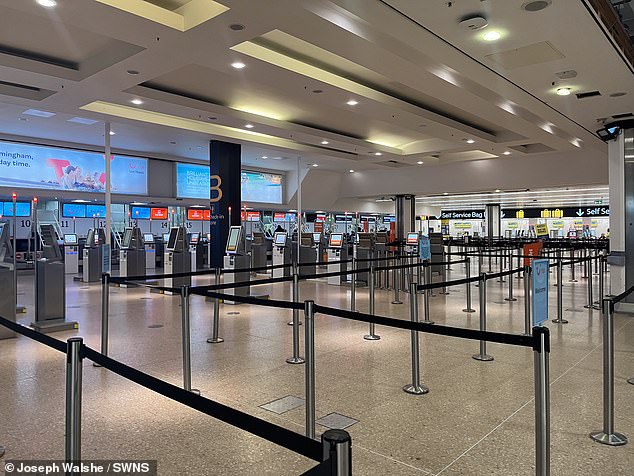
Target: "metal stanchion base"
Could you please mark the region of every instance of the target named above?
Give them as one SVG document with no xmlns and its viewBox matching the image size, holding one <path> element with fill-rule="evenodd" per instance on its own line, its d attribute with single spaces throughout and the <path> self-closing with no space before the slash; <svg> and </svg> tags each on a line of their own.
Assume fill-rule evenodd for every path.
<svg viewBox="0 0 634 476">
<path fill-rule="evenodd" d="M 295 324 L 291 321 L 286 324 L 290 326 L 291 326 Z M 299 320 L 298 325 L 302 325 L 302 321 L 300 321 Z"/>
<path fill-rule="evenodd" d="M 444 292 L 439 292 L 440 295 L 448 295 L 451 293 L 448 291 L 442 291 Z"/>
<path fill-rule="evenodd" d="M 17 305 L 16 308 L 16 313 L 26 313 L 27 311 L 26 306 Z"/>
<path fill-rule="evenodd" d="M 0 458 L 4 456 L 5 452 L 5 448 L 4 446 L 0 446 Z"/>
<path fill-rule="evenodd" d="M 366 340 L 380 340 L 381 337 L 379 335 L 373 334 L 367 334 L 369 335 L 364 335 L 363 339 L 364 338 Z"/>
<path fill-rule="evenodd" d="M 306 361 L 302 358 L 300 357 L 293 357 L 286 359 L 286 362 L 290 364 L 302 364 Z"/>
<path fill-rule="evenodd" d="M 429 325 L 435 324 L 435 321 L 428 320 L 424 320 L 422 321 L 420 322 L 422 323 L 427 324 L 431 324 Z"/>
<path fill-rule="evenodd" d="M 509 297 L 503 299 L 506 301 L 513 302 L 518 300 L 515 298 L 507 298 Z"/>
<path fill-rule="evenodd" d="M 590 438 L 595 441 L 602 444 L 613 446 L 621 446 L 627 444 L 628 440 L 626 436 L 622 434 L 618 433 L 607 434 L 602 431 L 598 431 L 590 434 Z"/>
<path fill-rule="evenodd" d="M 632 385 L 634 385 L 634 378 L 631 378 L 627 380 L 627 384 L 628 383 Z"/>
<path fill-rule="evenodd" d="M 219 337 L 220 338 L 212 339 L 214 338 L 209 338 L 205 341 L 208 343 L 220 343 L 224 342 L 224 339 Z"/>
<path fill-rule="evenodd" d="M 474 359 L 480 361 L 486 361 L 486 362 L 495 360 L 494 359 L 494 357 L 490 355 L 486 354 L 476 354 L 471 357 Z"/>
<path fill-rule="evenodd" d="M 477 311 L 474 309 L 463 309 L 462 312 L 469 313 L 473 313 Z"/>
<path fill-rule="evenodd" d="M 391 304 L 403 304 L 403 302 L 401 301 L 395 301 L 397 300 L 393 301 L 392 300 Z"/>
<path fill-rule="evenodd" d="M 417 385 L 410 384 L 403 387 L 403 391 L 409 394 L 417 395 L 421 395 L 429 393 L 429 388 L 426 387 L 421 385 L 415 386 Z"/>
<path fill-rule="evenodd" d="M 550 322 L 558 324 L 560 323 L 563 324 L 566 324 L 570 321 L 563 319 L 555 319 Z"/>
<path fill-rule="evenodd" d="M 98 364 L 93 362 L 92 365 L 94 367 L 98 368 L 102 367 L 102 365 Z"/>
<path fill-rule="evenodd" d="M 593 309 L 595 308 L 594 305 L 584 305 L 583 307 L 586 309 Z"/>
<path fill-rule="evenodd" d="M 191 389 L 190 392 L 197 395 L 201 395 L 201 391 L 197 389 Z"/>
</svg>

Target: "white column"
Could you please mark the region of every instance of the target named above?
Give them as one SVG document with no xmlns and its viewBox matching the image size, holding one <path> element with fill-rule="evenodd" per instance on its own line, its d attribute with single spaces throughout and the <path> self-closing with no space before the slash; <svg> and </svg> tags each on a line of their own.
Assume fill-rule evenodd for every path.
<svg viewBox="0 0 634 476">
<path fill-rule="evenodd" d="M 609 222 L 610 236 L 610 250 L 612 254 L 624 256 L 625 250 L 625 172 L 624 167 L 625 163 L 624 152 L 624 134 L 620 133 L 616 139 L 608 142 L 609 190 L 610 214 Z M 610 267 L 610 275 L 611 293 L 616 296 L 625 290 L 625 266 L 612 263 Z"/>
</svg>

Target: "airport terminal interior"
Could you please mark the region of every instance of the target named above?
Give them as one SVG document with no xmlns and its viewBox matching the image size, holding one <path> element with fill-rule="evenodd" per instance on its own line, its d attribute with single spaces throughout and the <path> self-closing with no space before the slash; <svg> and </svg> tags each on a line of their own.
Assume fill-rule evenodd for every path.
<svg viewBox="0 0 634 476">
<path fill-rule="evenodd" d="M 634 0 L 0 0 L 0 467 L 6 474 L 159 475 L 575 476 L 634 475 L 634 301 Z"/>
</svg>

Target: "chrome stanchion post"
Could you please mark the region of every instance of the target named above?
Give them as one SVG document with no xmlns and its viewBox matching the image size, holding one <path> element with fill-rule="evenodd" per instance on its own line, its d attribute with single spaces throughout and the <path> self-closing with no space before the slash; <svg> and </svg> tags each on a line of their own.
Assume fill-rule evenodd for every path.
<svg viewBox="0 0 634 476">
<path fill-rule="evenodd" d="M 545 327 L 536 327 L 533 329 L 535 337 L 539 339 L 539 348 L 534 350 L 534 375 L 535 397 L 535 447 L 536 469 L 535 474 L 538 476 L 550 476 L 550 398 L 549 363 L 550 343 L 549 330 Z"/>
<path fill-rule="evenodd" d="M 593 302 L 593 291 L 592 286 L 593 288 L 592 265 L 592 260 L 590 256 L 586 261 L 587 271 L 587 290 L 588 304 L 584 306 L 584 308 L 591 309 L 595 308 Z"/>
<path fill-rule="evenodd" d="M 66 403 L 65 426 L 65 459 L 67 462 L 78 463 L 81 461 L 81 424 L 82 402 L 82 381 L 83 359 L 81 350 L 83 345 L 83 338 L 75 337 L 67 340 L 66 379 Z"/>
<path fill-rule="evenodd" d="M 609 299 L 604 299 L 602 303 L 604 315 L 603 326 L 603 427 L 602 431 L 597 431 L 590 434 L 590 436 L 594 441 L 611 446 L 616 446 L 625 445 L 628 441 L 627 437 L 620 433 L 614 432 L 614 336 L 613 321 L 614 303 Z"/>
<path fill-rule="evenodd" d="M 468 313 L 472 313 L 476 311 L 472 308 L 471 301 L 471 282 L 467 282 L 465 286 L 466 286 L 466 308 L 462 311 Z M 468 281 L 471 277 L 471 270 L 470 257 L 465 257 L 466 265 L 466 278 Z"/>
<path fill-rule="evenodd" d="M 508 284 L 508 296 L 509 297 L 505 298 L 505 301 L 513 302 L 518 300 L 513 296 L 513 274 L 509 275 Z M 509 263 L 513 263 L 510 257 L 509 259 Z"/>
<path fill-rule="evenodd" d="M 531 318 L 531 266 L 526 265 L 523 272 L 524 280 L 524 315 L 525 324 L 524 335 L 528 336 L 531 335 L 531 327 L 532 323 Z"/>
<path fill-rule="evenodd" d="M 418 331 L 412 330 L 411 333 L 412 383 L 403 387 L 403 390 L 407 393 L 416 395 L 420 395 L 428 393 L 429 389 L 420 383 L 420 367 L 419 344 L 419 336 Z M 413 323 L 418 323 L 418 309 L 417 288 L 417 284 L 412 284 L 410 288 L 410 318 Z"/>
<path fill-rule="evenodd" d="M 599 260 L 598 264 L 599 268 L 599 288 L 598 295 L 599 293 L 598 301 L 595 301 L 594 304 L 600 304 L 604 297 L 604 270 L 606 266 L 606 262 L 603 253 L 599 253 Z"/>
<path fill-rule="evenodd" d="M 426 288 L 423 292 L 424 298 L 424 322 L 428 324 L 434 324 L 434 321 L 430 321 L 430 298 L 431 290 Z M 429 261 L 425 259 L 424 264 L 424 278 L 425 276 L 424 285 L 432 284 L 431 271 L 431 267 Z"/>
<path fill-rule="evenodd" d="M 578 282 L 575 275 L 575 267 L 576 269 L 575 262 L 575 252 L 574 248 L 571 248 L 570 252 L 571 266 L 571 277 L 570 282 Z"/>
<path fill-rule="evenodd" d="M 370 267 L 368 276 L 369 296 L 369 314 L 374 316 L 375 310 L 375 287 L 374 280 L 375 282 L 374 269 L 373 262 L 370 262 Z M 379 340 L 380 336 L 375 333 L 375 323 L 369 323 L 369 333 L 363 337 L 366 340 Z"/>
<path fill-rule="evenodd" d="M 583 270 L 583 274 L 582 278 L 588 278 L 588 261 L 586 260 L 588 253 L 586 248 L 584 248 L 583 251 L 583 257 L 584 261 Z"/>
<path fill-rule="evenodd" d="M 101 354 L 108 356 L 109 314 L 109 283 L 110 275 L 107 273 L 102 273 L 102 291 L 101 298 L 102 296 L 101 317 Z M 102 367 L 98 363 L 93 363 L 93 367 Z"/>
<path fill-rule="evenodd" d="M 191 388 L 191 357 L 190 334 L 190 310 L 189 306 L 190 288 L 187 284 L 181 287 L 181 296 L 182 336 L 182 347 L 183 369 L 183 389 L 193 393 L 200 394 L 200 391 Z"/>
<path fill-rule="evenodd" d="M 350 308 L 351 313 L 356 311 L 356 283 L 357 279 L 356 270 L 356 252 L 357 248 L 355 243 L 353 246 L 353 253 L 351 267 L 351 289 Z"/>
<path fill-rule="evenodd" d="M 558 323 L 565 324 L 569 322 L 565 319 L 563 319 L 563 264 L 560 256 L 558 256 L 557 265 L 557 284 L 556 282 L 557 290 L 557 318 L 552 321 L 554 323 Z"/>
<path fill-rule="evenodd" d="M 306 436 L 313 439 L 315 438 L 315 344 L 314 321 L 314 301 L 305 301 L 304 305 L 305 325 L 305 356 L 306 360 L 305 373 L 305 388 L 306 420 Z"/>
<path fill-rule="evenodd" d="M 293 330 L 292 336 L 293 342 L 293 356 L 286 359 L 286 362 L 290 364 L 301 364 L 305 362 L 304 358 L 299 356 L 299 324 L 299 310 L 294 307 L 293 312 L 292 326 Z M 299 289 L 298 268 L 296 263 L 293 263 L 293 302 L 298 303 L 297 299 L 299 298 Z"/>
<path fill-rule="evenodd" d="M 487 273 L 482 273 L 480 277 L 479 296 L 479 301 L 480 307 L 479 311 L 480 323 L 480 331 L 486 331 L 486 291 Z M 487 354 L 486 349 L 488 343 L 484 340 L 480 340 L 480 353 L 473 355 L 473 359 L 481 361 L 492 361 L 494 360 L 493 356 Z"/>
<path fill-rule="evenodd" d="M 330 461 L 329 470 L 329 474 L 333 476 L 352 476 L 352 444 L 350 434 L 344 430 L 338 429 L 330 429 L 323 433 L 321 439 L 323 447 L 323 461 Z"/>
<path fill-rule="evenodd" d="M 219 309 L 220 302 L 219 298 L 215 298 L 213 304 L 213 316 L 212 337 L 206 340 L 209 343 L 220 343 L 224 342 L 224 339 L 218 336 L 219 332 L 219 318 L 220 320 Z M 215 279 L 214 281 L 216 286 L 218 286 L 220 282 L 220 269 L 216 267 L 214 271 Z"/>
<path fill-rule="evenodd" d="M 400 288 L 401 280 L 399 276 L 398 270 L 397 268 L 399 260 L 394 260 L 393 276 L 394 294 L 394 298 L 391 304 L 402 304 L 402 301 L 400 299 Z"/>
</svg>

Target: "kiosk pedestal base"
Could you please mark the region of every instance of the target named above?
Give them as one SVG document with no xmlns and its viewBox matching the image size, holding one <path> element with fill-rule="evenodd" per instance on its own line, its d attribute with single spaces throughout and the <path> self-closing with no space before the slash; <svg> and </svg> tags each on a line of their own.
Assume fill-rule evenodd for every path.
<svg viewBox="0 0 634 476">
<path fill-rule="evenodd" d="M 61 319 L 52 319 L 47 321 L 41 322 L 35 322 L 31 324 L 31 327 L 37 331 L 45 334 L 55 332 L 70 330 L 75 330 L 79 329 L 79 324 L 76 322 L 69 322 L 64 319 L 60 318 Z"/>
</svg>

